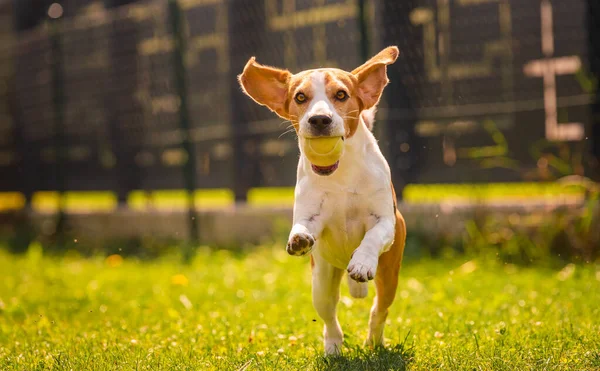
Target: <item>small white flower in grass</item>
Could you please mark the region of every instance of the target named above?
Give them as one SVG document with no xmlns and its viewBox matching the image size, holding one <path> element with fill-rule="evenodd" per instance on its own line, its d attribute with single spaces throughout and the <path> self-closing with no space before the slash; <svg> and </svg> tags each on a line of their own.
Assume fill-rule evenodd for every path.
<svg viewBox="0 0 600 371">
<path fill-rule="evenodd" d="M 259 351 L 255 354 L 258 356 L 262 356 L 261 357 L 265 355 L 265 352 L 263 351 Z"/>
<path fill-rule="evenodd" d="M 420 292 L 423 290 L 423 286 L 418 280 L 414 278 L 410 278 L 407 282 L 407 287 L 412 290 L 416 292 Z"/>
<path fill-rule="evenodd" d="M 531 306 L 531 310 L 532 314 L 537 314 L 539 313 L 539 309 L 538 311 L 537 307 L 533 306 L 532 308 Z"/>
<path fill-rule="evenodd" d="M 284 349 L 283 348 L 279 348 L 277 351 L 278 354 L 283 354 L 284 353 Z"/>
<path fill-rule="evenodd" d="M 266 273 L 263 277 L 264 283 L 268 285 L 275 283 L 276 279 L 277 278 L 275 274 L 271 273 Z"/>
<path fill-rule="evenodd" d="M 461 273 L 464 274 L 469 274 L 473 272 L 477 269 L 477 265 L 475 261 L 469 261 L 465 263 L 458 268 Z"/>
<path fill-rule="evenodd" d="M 131 338 L 130 343 L 134 345 L 138 343 L 138 340 L 134 339 L 132 339 Z"/>
<path fill-rule="evenodd" d="M 182 293 L 179 297 L 179 299 L 183 306 L 188 310 L 192 309 L 193 306 L 191 302 L 187 296 L 183 294 Z"/>
<path fill-rule="evenodd" d="M 564 281 L 572 277 L 575 271 L 575 265 L 573 264 L 568 264 L 557 274 L 557 278 L 561 281 Z"/>
<path fill-rule="evenodd" d="M 460 305 L 459 306 L 467 304 L 469 302 L 466 299 L 461 296 L 457 296 L 454 301 L 456 305 Z"/>
<path fill-rule="evenodd" d="M 503 321 L 502 321 L 498 323 L 494 331 L 498 334 L 500 335 L 504 335 L 506 332 L 506 323 Z"/>
<path fill-rule="evenodd" d="M 444 337 L 444 333 L 436 331 L 434 334 L 434 335 L 436 338 L 440 338 Z"/>
<path fill-rule="evenodd" d="M 353 300 L 350 298 L 346 296 L 342 296 L 340 299 L 341 302 L 348 308 L 352 307 L 353 303 Z"/>
</svg>

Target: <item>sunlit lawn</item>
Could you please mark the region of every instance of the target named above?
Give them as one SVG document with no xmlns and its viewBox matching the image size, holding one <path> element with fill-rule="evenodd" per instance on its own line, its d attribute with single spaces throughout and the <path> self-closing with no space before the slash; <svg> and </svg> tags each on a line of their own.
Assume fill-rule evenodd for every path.
<svg viewBox="0 0 600 371">
<path fill-rule="evenodd" d="M 288 257 L 280 246 L 276 248 L 261 248 L 242 254 L 201 250 L 192 265 L 185 266 L 175 257 L 145 262 L 117 257 L 88 259 L 42 257 L 38 252 L 16 257 L 0 250 L 0 370 L 64 369 L 125 370 L 143 369 L 186 370 L 232 370 L 359 369 L 370 370 L 403 369 L 449 369 L 518 370 L 541 369 L 587 370 L 600 369 L 600 266 L 570 266 L 560 271 L 541 268 L 522 268 L 477 260 L 405 261 L 397 300 L 391 311 L 386 332 L 388 347 L 374 352 L 362 347 L 373 290 L 368 300 L 350 299 L 344 282 L 339 312 L 346 337 L 345 357 L 326 359 L 321 356 L 322 323 L 313 310 L 310 297 L 310 270 L 307 258 Z"/>
</svg>

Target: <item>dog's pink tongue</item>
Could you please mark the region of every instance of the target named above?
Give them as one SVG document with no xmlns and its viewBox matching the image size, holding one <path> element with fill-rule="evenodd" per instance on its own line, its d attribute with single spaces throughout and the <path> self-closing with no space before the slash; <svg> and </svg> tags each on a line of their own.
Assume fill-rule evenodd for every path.
<svg viewBox="0 0 600 371">
<path fill-rule="evenodd" d="M 319 166 L 312 164 L 311 165 L 312 168 L 315 173 L 322 175 L 328 175 L 332 173 L 337 169 L 339 165 L 339 161 L 338 161 L 332 165 L 328 166 Z"/>
</svg>

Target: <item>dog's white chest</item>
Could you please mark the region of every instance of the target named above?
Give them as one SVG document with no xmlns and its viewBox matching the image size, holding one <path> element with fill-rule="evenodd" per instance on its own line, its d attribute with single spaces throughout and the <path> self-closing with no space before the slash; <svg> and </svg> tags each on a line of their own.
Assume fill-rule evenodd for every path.
<svg viewBox="0 0 600 371">
<path fill-rule="evenodd" d="M 371 227 L 374 222 L 374 217 L 369 214 L 369 208 L 365 201 L 364 196 L 356 194 L 341 192 L 324 202 L 332 207 L 330 216 L 325 223 L 325 227 L 320 239 L 317 243 L 315 252 L 320 254 L 331 264 L 341 269 L 346 268 L 354 251 L 360 244 L 367 230 Z"/>
</svg>

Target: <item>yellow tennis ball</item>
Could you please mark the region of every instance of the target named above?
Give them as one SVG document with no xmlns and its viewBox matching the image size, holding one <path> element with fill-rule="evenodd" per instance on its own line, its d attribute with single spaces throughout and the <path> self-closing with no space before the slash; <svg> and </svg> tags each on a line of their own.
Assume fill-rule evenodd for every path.
<svg viewBox="0 0 600 371">
<path fill-rule="evenodd" d="M 343 152 L 344 146 L 344 142 L 341 137 L 320 137 L 318 138 L 305 138 L 303 149 L 306 156 L 313 165 L 320 166 L 330 166 L 336 163 L 340 158 Z"/>
</svg>

